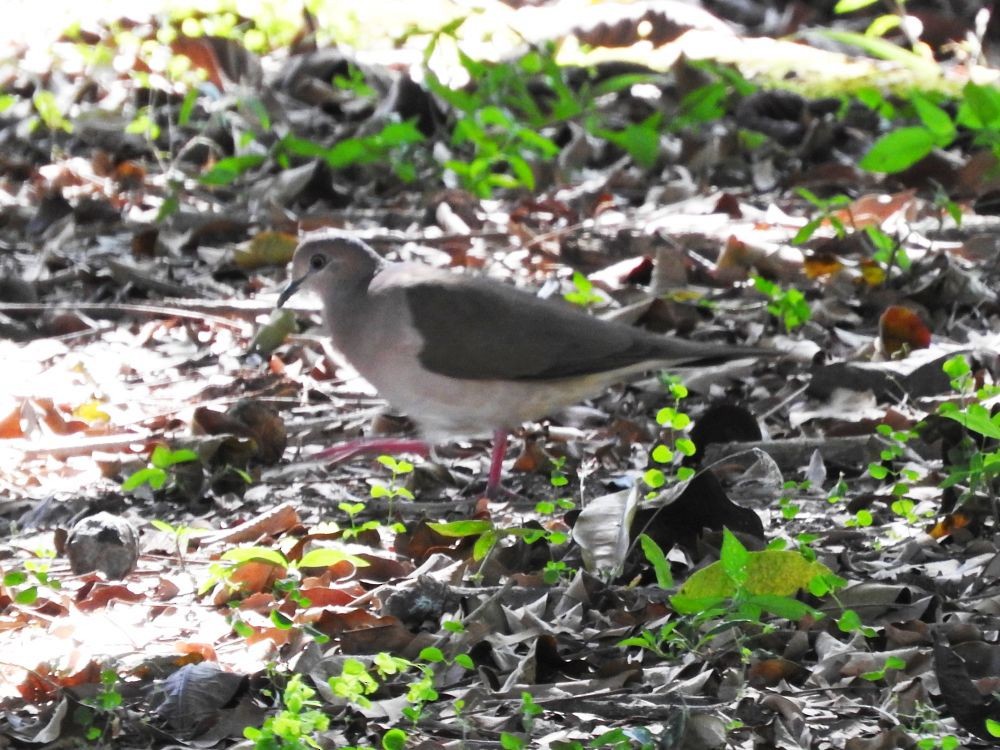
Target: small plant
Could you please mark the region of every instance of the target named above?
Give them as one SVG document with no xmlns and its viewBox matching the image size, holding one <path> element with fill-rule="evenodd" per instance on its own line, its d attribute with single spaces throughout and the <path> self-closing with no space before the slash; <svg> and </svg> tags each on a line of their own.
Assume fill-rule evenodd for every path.
<svg viewBox="0 0 1000 750">
<path fill-rule="evenodd" d="M 39 119 L 35 122 L 43 125 L 52 133 L 58 132 L 73 133 L 73 127 L 60 108 L 55 94 L 45 89 L 40 89 L 34 93 L 31 99 Z"/>
<path fill-rule="evenodd" d="M 679 618 L 667 621 L 657 629 L 643 629 L 638 635 L 621 640 L 617 645 L 622 648 L 636 647 L 649 652 L 664 660 L 673 660 L 685 653 L 696 653 L 716 635 L 709 633 L 700 639 L 696 634 L 694 643 L 688 633 L 697 634 L 699 625 L 723 614 L 723 609 L 706 610 L 706 611 L 690 618 Z"/>
<path fill-rule="evenodd" d="M 644 533 L 639 536 L 638 540 L 644 555 L 653 568 L 658 586 L 664 589 L 672 589 L 674 583 L 670 564 L 663 550 L 655 540 Z"/>
<path fill-rule="evenodd" d="M 526 691 L 522 691 L 521 696 L 521 706 L 522 724 L 526 733 L 530 734 L 533 728 L 535 719 L 543 714 L 544 709 L 535 702 L 531 693 Z"/>
<path fill-rule="evenodd" d="M 674 435 L 671 446 L 662 443 L 655 446 L 650 455 L 651 462 L 663 466 L 670 465 L 676 467 L 674 475 L 678 481 L 685 481 L 694 476 L 694 470 L 689 467 L 679 465 L 682 458 L 693 456 L 696 451 L 695 443 L 685 435 L 691 424 L 690 417 L 680 409 L 681 403 L 688 395 L 688 390 L 676 376 L 664 376 L 662 380 L 674 402 L 672 406 L 664 407 L 657 412 L 656 419 L 657 423 Z M 668 475 L 658 465 L 646 470 L 643 475 L 643 480 L 652 490 L 647 497 L 655 496 L 655 491 L 663 487 L 668 481 Z"/>
<path fill-rule="evenodd" d="M 811 317 L 811 310 L 808 302 L 802 292 L 794 287 L 783 289 L 776 283 L 759 276 L 752 276 L 752 280 L 756 290 L 768 298 L 767 311 L 774 317 L 780 320 L 787 333 L 807 323 Z"/>
<path fill-rule="evenodd" d="M 549 585 L 553 585 L 557 583 L 561 580 L 567 580 L 572 578 L 576 571 L 563 561 L 550 560 L 545 563 L 542 573 L 542 578 L 543 582 Z"/>
<path fill-rule="evenodd" d="M 882 267 L 886 277 L 890 276 L 893 266 L 905 271 L 911 267 L 911 261 L 905 249 L 900 242 L 888 235 L 876 226 L 868 225 L 864 230 L 874 249 L 872 259 Z"/>
<path fill-rule="evenodd" d="M 806 588 L 816 596 L 825 595 L 846 583 L 821 564 L 793 551 L 773 551 L 749 552 L 727 528 L 723 533 L 723 542 L 719 561 L 695 573 L 687 580 L 679 593 L 671 598 L 671 603 L 679 613 L 695 613 L 711 608 L 724 607 L 728 617 L 759 622 L 763 611 L 794 621 L 808 615 L 818 619 L 821 613 L 791 595 L 799 589 Z"/>
<path fill-rule="evenodd" d="M 916 470 L 904 468 L 900 469 L 896 468 L 896 464 L 905 454 L 907 443 L 919 435 L 915 430 L 894 430 L 890 425 L 883 424 L 876 426 L 876 432 L 885 438 L 884 446 L 880 453 L 880 462 L 869 463 L 868 472 L 871 477 L 877 480 L 894 482 L 892 489 L 892 494 L 897 501 L 906 500 L 905 495 L 909 492 L 911 484 L 919 478 L 919 474 Z M 908 514 L 907 506 L 901 504 L 893 508 L 894 512 L 904 516 Z M 908 509 L 912 510 L 912 502 Z"/>
<path fill-rule="evenodd" d="M 833 229 L 836 236 L 840 239 L 846 238 L 848 232 L 847 228 L 839 215 L 841 211 L 846 211 L 849 218 L 851 199 L 845 195 L 837 195 L 830 198 L 824 199 L 805 188 L 796 188 L 795 192 L 809 203 L 816 209 L 815 214 L 796 234 L 792 239 L 792 243 L 797 245 L 806 243 L 824 223 L 828 223 Z"/>
<path fill-rule="evenodd" d="M 844 526 L 856 528 L 863 528 L 872 526 L 874 522 L 874 518 L 871 512 L 866 509 L 859 509 L 855 514 L 854 518 L 846 521 Z"/>
<path fill-rule="evenodd" d="M 77 723 L 86 728 L 84 734 L 87 742 L 97 742 L 111 729 L 115 719 L 115 712 L 122 704 L 123 698 L 117 688 L 119 680 L 118 673 L 111 669 L 103 669 L 100 674 L 100 687 L 96 695 L 83 701 L 74 712 L 74 718 Z"/>
<path fill-rule="evenodd" d="M 199 588 L 199 594 L 204 594 L 217 585 L 223 585 L 233 592 L 239 592 L 244 585 L 235 579 L 236 572 L 245 566 L 254 563 L 272 566 L 284 575 L 274 582 L 275 604 L 269 615 L 272 626 L 286 631 L 294 626 L 294 622 L 280 610 L 280 604 L 287 600 L 301 607 L 311 606 L 310 600 L 301 594 L 302 569 L 315 568 L 326 568 L 346 561 L 357 567 L 366 567 L 369 563 L 361 558 L 331 547 L 320 547 L 309 550 L 297 561 L 290 561 L 279 551 L 263 547 L 249 547 L 232 548 L 222 555 L 219 562 L 212 563 L 209 567 L 209 574 Z M 250 637 L 255 631 L 240 618 L 237 612 L 230 617 L 233 630 L 242 637 Z M 311 625 L 305 624 L 302 629 L 320 643 L 328 641 L 329 637 Z"/>
<path fill-rule="evenodd" d="M 349 91 L 354 95 L 361 98 L 370 98 L 375 96 L 376 92 L 367 82 L 364 73 L 353 64 L 348 64 L 348 76 L 335 75 L 333 79 L 333 85 L 342 90 Z"/>
<path fill-rule="evenodd" d="M 61 588 L 61 583 L 49 575 L 50 562 L 48 558 L 55 557 L 55 550 L 40 550 L 35 553 L 39 559 L 25 560 L 22 570 L 14 570 L 6 572 L 0 580 L 3 588 L 7 590 L 11 600 L 18 604 L 28 606 L 34 604 L 38 599 L 40 586 L 54 591 Z"/>
<path fill-rule="evenodd" d="M 941 489 L 962 485 L 965 489 L 961 497 L 967 498 L 993 485 L 1000 474 L 1000 449 L 985 447 L 996 444 L 988 442 L 1000 440 L 1000 411 L 996 415 L 982 403 L 996 397 L 1000 392 L 1000 387 L 992 384 L 977 388 L 968 360 L 962 355 L 956 355 L 943 365 L 944 372 L 949 376 L 951 385 L 960 399 L 960 403 L 945 403 L 938 408 L 939 415 L 960 423 L 971 435 L 964 435 L 962 441 L 949 451 L 948 475 L 940 485 Z"/>
<path fill-rule="evenodd" d="M 574 271 L 571 280 L 574 290 L 563 295 L 564 299 L 576 305 L 586 308 L 595 305 L 604 303 L 606 300 L 602 294 L 595 290 L 592 281 L 579 271 Z"/>
<path fill-rule="evenodd" d="M 158 444 L 154 447 L 149 460 L 150 466 L 135 472 L 125 479 L 121 486 L 124 492 L 131 492 L 142 486 L 147 485 L 154 490 L 158 490 L 164 487 L 170 477 L 170 470 L 177 465 L 199 460 L 199 456 L 195 451 L 188 449 L 173 450 L 162 444 Z"/>
<path fill-rule="evenodd" d="M 801 506 L 793 500 L 791 493 L 808 491 L 811 485 L 810 481 L 795 482 L 797 481 L 786 481 L 782 487 L 783 491 L 778 503 L 781 515 L 786 520 L 792 520 L 800 513 Z"/>
<path fill-rule="evenodd" d="M 321 704 L 315 699 L 316 690 L 304 684 L 300 675 L 294 674 L 289 680 L 282 693 L 281 699 L 282 709 L 275 715 L 267 718 L 260 728 L 246 727 L 243 733 L 246 738 L 252 742 L 255 750 L 307 750 L 322 748 L 316 738 L 317 733 L 326 731 L 329 726 L 329 717 L 320 710 Z"/>
<path fill-rule="evenodd" d="M 877 634 L 876 630 L 864 625 L 860 617 L 856 611 L 852 609 L 845 609 L 837 621 L 838 629 L 842 632 L 850 634 L 853 633 L 859 633 L 867 638 L 874 638 Z"/>
<path fill-rule="evenodd" d="M 881 681 L 885 679 L 887 671 L 891 669 L 896 670 L 901 670 L 906 668 L 906 661 L 898 656 L 888 656 L 882 668 L 861 674 L 861 678 L 868 681 Z"/>
<path fill-rule="evenodd" d="M 184 559 L 188 545 L 187 541 L 189 537 L 208 533 L 206 529 L 199 529 L 183 525 L 175 526 L 161 520 L 155 519 L 150 521 L 151 525 L 158 530 L 172 536 L 174 540 L 176 552 L 182 566 L 186 563 Z"/>
<path fill-rule="evenodd" d="M 376 460 L 391 472 L 391 477 L 388 485 L 380 483 L 374 483 L 371 488 L 370 493 L 373 498 L 388 498 L 391 502 L 399 498 L 410 500 L 414 499 L 412 492 L 399 484 L 399 478 L 403 475 L 412 473 L 414 469 L 413 463 L 403 460 L 399 460 L 387 455 L 381 455 Z"/>
<path fill-rule="evenodd" d="M 535 512 L 544 516 L 550 516 L 557 513 L 574 509 L 577 505 L 573 500 L 567 497 L 563 497 L 555 500 L 547 500 L 539 501 L 535 507 Z M 569 479 L 565 471 L 566 457 L 561 457 L 550 457 L 551 468 L 549 482 L 553 488 L 560 490 L 569 484 Z"/>
</svg>

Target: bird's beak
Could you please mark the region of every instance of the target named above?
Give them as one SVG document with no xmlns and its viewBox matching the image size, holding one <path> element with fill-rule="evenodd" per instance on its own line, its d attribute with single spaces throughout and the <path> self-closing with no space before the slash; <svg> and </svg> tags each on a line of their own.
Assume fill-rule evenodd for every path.
<svg viewBox="0 0 1000 750">
<path fill-rule="evenodd" d="M 297 279 L 293 279 L 284 289 L 279 296 L 276 304 L 276 308 L 281 308 L 300 288 L 307 279 L 308 278 L 308 274 Z"/>
</svg>

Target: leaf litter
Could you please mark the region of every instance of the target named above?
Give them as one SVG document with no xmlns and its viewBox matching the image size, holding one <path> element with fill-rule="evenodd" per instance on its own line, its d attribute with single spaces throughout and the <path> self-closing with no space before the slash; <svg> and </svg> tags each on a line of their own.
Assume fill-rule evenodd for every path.
<svg viewBox="0 0 1000 750">
<path fill-rule="evenodd" d="M 179 34 L 175 22 L 153 19 L 90 27 L 58 44 L 40 72 L 8 62 L 4 70 L 2 229 L 0 443 L 3 543 L 0 595 L 0 732 L 19 743 L 96 742 L 117 746 L 230 745 L 246 734 L 259 747 L 343 746 L 664 747 L 952 747 L 996 737 L 996 415 L 997 289 L 987 150 L 948 141 L 936 103 L 914 103 L 940 148 L 889 179 L 857 168 L 880 134 L 890 97 L 833 102 L 790 91 L 745 91 L 740 74 L 675 58 L 667 67 L 631 69 L 634 85 L 616 90 L 599 62 L 596 80 L 555 78 L 541 53 L 522 64 L 563 107 L 593 84 L 613 93 L 587 102 L 586 117 L 548 118 L 519 101 L 530 125 L 499 160 L 468 145 L 512 126 L 510 116 L 349 52 L 296 39 L 262 57 L 234 37 Z M 406 435 L 410 427 L 338 358 L 304 306 L 305 327 L 262 336 L 297 231 L 330 225 L 355 228 L 389 255 L 501 277 L 647 326 L 705 339 L 766 342 L 787 353 L 775 362 L 642 379 L 525 429 L 523 450 L 507 479 L 516 496 L 490 504 L 479 498 L 487 446 L 472 440 L 438 447 L 434 460 L 309 462 L 323 446 L 363 432 Z M 599 21 L 564 33 L 628 60 L 643 22 L 652 24 L 660 51 L 706 38 L 738 40 L 734 27 L 709 15 L 693 20 L 668 4 L 637 19 L 608 3 Z M 644 94 L 658 81 L 661 100 L 687 126 L 660 132 Z M 462 139 L 445 137 L 440 125 L 476 111 L 491 113 Z M 71 554 L 105 513 L 107 523 L 94 561 Z M 189 86 L 162 65 L 171 58 L 203 72 L 205 86 Z M 464 69 L 505 85 L 517 79 L 470 57 Z M 715 105 L 717 132 L 692 126 Z M 935 183 L 955 197 L 954 209 L 932 195 Z M 766 39 L 740 45 L 744 62 Z M 553 167 L 548 142 L 566 144 Z M 850 62 L 876 81 L 870 60 Z M 766 134 L 753 150 L 747 131 Z"/>
</svg>

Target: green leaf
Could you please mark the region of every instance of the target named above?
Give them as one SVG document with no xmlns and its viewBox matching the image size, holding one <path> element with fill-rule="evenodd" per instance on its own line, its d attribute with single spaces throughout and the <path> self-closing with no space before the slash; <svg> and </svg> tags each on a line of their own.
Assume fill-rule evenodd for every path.
<svg viewBox="0 0 1000 750">
<path fill-rule="evenodd" d="M 365 567 L 370 564 L 364 559 L 337 549 L 326 547 L 312 549 L 305 553 L 298 562 L 298 568 L 314 568 L 329 567 L 346 561 L 357 567 Z"/>
<path fill-rule="evenodd" d="M 497 532 L 491 529 L 479 537 L 475 543 L 473 549 L 473 559 L 479 561 L 485 558 L 496 544 L 499 538 Z"/>
<path fill-rule="evenodd" d="M 643 480 L 651 489 L 658 489 L 666 484 L 666 476 L 661 470 L 654 468 L 646 470 L 643 475 Z"/>
<path fill-rule="evenodd" d="M 711 596 L 699 597 L 687 596 L 683 594 L 678 594 L 670 597 L 671 606 L 680 614 L 698 614 L 703 613 L 724 605 L 728 597 L 726 596 Z"/>
<path fill-rule="evenodd" d="M 672 588 L 674 584 L 669 561 L 661 547 L 647 534 L 644 533 L 639 536 L 639 541 L 644 555 L 653 567 L 656 576 L 657 584 L 662 588 L 667 589 Z"/>
<path fill-rule="evenodd" d="M 809 582 L 815 575 L 833 575 L 828 567 L 817 561 L 810 561 L 797 551 L 777 550 L 746 552 L 745 570 L 747 575 L 743 586 L 750 595 L 792 596 L 800 589 L 808 587 Z M 736 587 L 720 560 L 692 574 L 680 589 L 680 595 L 690 598 L 730 597 L 736 592 Z"/>
<path fill-rule="evenodd" d="M 727 578 L 732 582 L 741 583 L 747 578 L 747 566 L 750 554 L 744 546 L 728 528 L 724 528 L 722 545 L 720 553 L 720 563 Z"/>
<path fill-rule="evenodd" d="M 337 143 L 326 152 L 324 158 L 330 167 L 337 169 L 361 163 L 365 163 L 371 160 L 371 155 L 369 150 L 360 138 L 348 138 Z"/>
<path fill-rule="evenodd" d="M 36 586 L 30 586 L 16 593 L 13 598 L 14 602 L 20 605 L 30 606 L 36 602 L 38 597 L 38 590 Z"/>
<path fill-rule="evenodd" d="M 124 480 L 121 486 L 123 492 L 130 492 L 147 483 L 152 489 L 160 489 L 166 483 L 168 476 L 166 472 L 162 469 L 153 467 L 148 467 L 137 471 Z"/>
<path fill-rule="evenodd" d="M 559 154 L 560 150 L 559 146 L 550 139 L 543 136 L 533 130 L 523 128 L 516 131 L 516 135 L 524 145 L 546 158 L 552 158 Z"/>
<path fill-rule="evenodd" d="M 942 370 L 948 375 L 950 379 L 956 379 L 968 374 L 972 371 L 969 362 L 965 355 L 958 354 L 946 361 L 942 366 Z"/>
<path fill-rule="evenodd" d="M 652 452 L 651 455 L 652 460 L 658 463 L 668 463 L 672 461 L 674 454 L 667 446 L 660 444 L 655 447 Z"/>
<path fill-rule="evenodd" d="M 282 567 L 288 567 L 288 561 L 281 552 L 269 548 L 254 546 L 249 547 L 239 547 L 229 550 L 222 554 L 221 559 L 228 562 L 232 562 L 238 565 L 244 563 L 252 561 L 267 563 Z"/>
<path fill-rule="evenodd" d="M 883 37 L 893 30 L 901 26 L 902 22 L 900 16 L 895 14 L 883 14 L 873 19 L 864 33 L 866 37 Z"/>
<path fill-rule="evenodd" d="M 922 123 L 934 136 L 935 146 L 944 147 L 952 143 L 956 135 L 956 128 L 947 112 L 920 94 L 913 94 L 910 99 Z"/>
<path fill-rule="evenodd" d="M 178 111 L 178 125 L 183 127 L 189 123 L 199 94 L 199 89 L 196 87 L 192 87 L 187 92 Z"/>
<path fill-rule="evenodd" d="M 896 173 L 904 170 L 921 160 L 931 152 L 935 145 L 935 138 L 927 128 L 919 126 L 901 128 L 887 134 L 876 141 L 868 152 L 859 162 L 859 167 L 871 172 Z"/>
<path fill-rule="evenodd" d="M 1000 412 L 995 416 L 991 415 L 990 411 L 980 404 L 972 402 L 964 410 L 943 412 L 942 415 L 963 425 L 968 429 L 993 439 L 1000 439 Z"/>
<path fill-rule="evenodd" d="M 150 462 L 155 468 L 166 469 L 178 464 L 199 460 L 199 456 L 195 451 L 188 449 L 171 450 L 166 446 L 162 444 L 156 444 L 150 457 Z"/>
<path fill-rule="evenodd" d="M 834 13 L 839 14 L 844 14 L 856 11 L 874 4 L 879 0 L 839 0 L 834 7 Z"/>
<path fill-rule="evenodd" d="M 287 152 L 291 154 L 311 158 L 325 158 L 328 148 L 322 144 L 309 140 L 287 135 L 279 141 L 277 150 Z"/>
<path fill-rule="evenodd" d="M 816 610 L 808 605 L 788 596 L 762 595 L 757 595 L 750 598 L 749 602 L 774 615 L 793 621 L 797 621 L 808 615 L 817 615 Z"/>
<path fill-rule="evenodd" d="M 436 532 L 444 536 L 451 537 L 461 537 L 481 535 L 492 530 L 493 526 L 492 522 L 485 520 L 464 520 L 444 523 L 429 523 L 428 526 Z"/>
<path fill-rule="evenodd" d="M 438 647 L 424 647 L 419 654 L 419 658 L 430 663 L 442 663 L 445 659 L 444 653 Z"/>
<path fill-rule="evenodd" d="M 662 113 L 656 113 L 637 124 L 632 124 L 620 131 L 601 130 L 595 134 L 615 144 L 627 152 L 640 167 L 649 168 L 654 165 L 659 155 L 660 143 L 660 125 L 662 118 Z"/>
<path fill-rule="evenodd" d="M 383 736 L 381 742 L 383 750 L 404 750 L 408 739 L 407 733 L 402 729 L 397 727 L 389 729 Z"/>
<path fill-rule="evenodd" d="M 43 89 L 39 89 L 32 95 L 32 102 L 37 113 L 46 127 L 53 131 L 62 130 L 68 133 L 73 131 L 73 127 L 60 110 L 57 98 L 53 92 Z"/>
<path fill-rule="evenodd" d="M 27 578 L 27 574 L 22 571 L 12 571 L 5 574 L 2 580 L 4 587 L 11 587 L 18 586 L 26 582 Z"/>
<path fill-rule="evenodd" d="M 387 125 L 378 133 L 374 137 L 381 146 L 390 148 L 419 143 L 425 140 L 425 137 L 419 128 L 416 119 L 414 118 L 401 122 L 394 122 Z"/>
<path fill-rule="evenodd" d="M 1000 129 L 1000 93 L 994 85 L 980 85 L 970 82 L 963 88 L 962 99 L 957 118 L 959 123 L 974 130 L 990 129 L 995 130 Z"/>
<path fill-rule="evenodd" d="M 866 53 L 874 57 L 895 62 L 922 76 L 935 81 L 941 78 L 941 71 L 936 61 L 927 59 L 890 41 L 856 32 L 824 29 L 815 31 L 817 34 L 844 44 L 857 47 Z"/>
<path fill-rule="evenodd" d="M 535 187 L 535 177 L 531 167 L 526 160 L 516 154 L 508 153 L 505 159 L 516 179 L 516 186 L 525 188 L 530 191 L 533 191 Z"/>
<path fill-rule="evenodd" d="M 216 186 L 222 186 L 229 185 L 246 172 L 264 163 L 267 158 L 262 154 L 246 154 L 222 159 L 214 164 L 211 169 L 200 177 L 200 182 L 205 185 Z"/>
<path fill-rule="evenodd" d="M 274 610 L 271 610 L 269 618 L 274 626 L 280 630 L 290 630 L 294 623 L 293 620 L 275 608 Z"/>
<path fill-rule="evenodd" d="M 985 726 L 987 731 L 991 736 L 996 737 L 1000 737 L 1000 721 L 995 720 L 987 718 L 985 722 Z"/>
</svg>

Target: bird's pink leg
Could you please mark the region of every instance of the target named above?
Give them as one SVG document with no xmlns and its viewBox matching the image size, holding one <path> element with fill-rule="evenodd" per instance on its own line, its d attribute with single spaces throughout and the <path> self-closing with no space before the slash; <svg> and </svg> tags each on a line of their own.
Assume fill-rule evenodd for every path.
<svg viewBox="0 0 1000 750">
<path fill-rule="evenodd" d="M 500 488 L 500 483 L 502 472 L 502 466 L 506 451 L 508 439 L 508 432 L 503 429 L 498 429 L 494 431 L 494 441 L 491 456 L 491 460 L 486 491 L 487 497 L 491 499 L 495 499 Z"/>
<path fill-rule="evenodd" d="M 339 463 L 361 455 L 409 453 L 426 457 L 430 454 L 430 447 L 424 440 L 413 438 L 360 438 L 339 444 L 323 450 L 311 457 L 313 460 Z M 500 485 L 509 432 L 500 428 L 494 432 L 494 442 L 492 450 L 486 490 L 487 497 L 494 500 L 502 490 Z"/>
<path fill-rule="evenodd" d="M 409 453 L 425 457 L 429 455 L 430 448 L 426 441 L 414 438 L 360 438 L 336 445 L 319 452 L 313 458 L 320 461 L 341 462 L 360 455 Z"/>
</svg>

